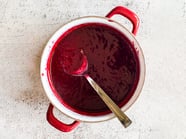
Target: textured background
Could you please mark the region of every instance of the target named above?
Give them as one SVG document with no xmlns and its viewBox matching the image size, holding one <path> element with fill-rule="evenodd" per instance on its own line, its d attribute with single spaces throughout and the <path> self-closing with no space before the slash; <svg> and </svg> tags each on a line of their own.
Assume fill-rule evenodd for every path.
<svg viewBox="0 0 186 139">
<path fill-rule="evenodd" d="M 0 139 L 11 139 L 68 139 L 148 139 L 186 139 L 186 82 L 186 0 L 145 0 L 141 1 L 137 0 L 95 0 L 93 1 L 83 0 L 0 0 Z M 127 112 L 133 121 L 133 124 L 125 130 L 116 119 L 105 122 L 92 124 L 83 123 L 75 130 L 69 133 L 63 133 L 55 129 L 48 124 L 45 119 L 46 112 L 49 102 L 41 85 L 39 73 L 39 68 L 41 53 L 47 41 L 54 32 L 65 23 L 70 20 L 81 16 L 90 15 L 97 15 L 104 16 L 113 8 L 118 5 L 126 6 L 137 13 L 141 20 L 141 25 L 137 37 L 145 54 L 147 71 L 145 84 L 142 93 L 137 101 Z M 58 117 L 64 121 L 71 122 L 72 120 L 66 117 L 56 110 L 55 112 Z M 130 28 L 130 24 L 122 18 L 116 17 L 115 18 Z"/>
</svg>

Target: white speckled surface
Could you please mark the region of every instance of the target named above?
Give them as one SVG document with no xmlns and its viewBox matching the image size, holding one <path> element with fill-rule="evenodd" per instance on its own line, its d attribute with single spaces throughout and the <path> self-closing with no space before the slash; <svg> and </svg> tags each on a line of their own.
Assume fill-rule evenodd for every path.
<svg viewBox="0 0 186 139">
<path fill-rule="evenodd" d="M 0 139 L 62 139 L 129 139 L 186 139 L 186 82 L 186 16 L 186 0 L 158 0 L 154 1 L 146 0 L 142 1 L 136 0 L 97 0 L 93 1 L 77 0 L 31 0 L 0 0 L 0 93 Z M 97 123 L 91 124 L 87 123 L 83 123 L 75 130 L 69 133 L 63 133 L 55 129 L 48 124 L 45 119 L 46 112 L 49 102 L 41 85 L 39 71 L 40 57 L 45 44 L 49 38 L 61 25 L 74 18 L 87 15 L 97 15 L 104 16 L 113 8 L 118 5 L 126 6 L 136 12 L 141 20 L 141 25 L 137 37 L 145 54 L 147 71 L 145 84 L 142 93 L 137 101 L 127 112 L 133 121 L 133 124 L 125 130 L 116 119 L 101 123 Z M 56 115 L 64 121 L 70 122 L 72 120 L 66 117 L 56 110 Z M 124 23 L 120 17 L 116 19 Z M 127 21 L 126 26 L 129 26 Z"/>
</svg>

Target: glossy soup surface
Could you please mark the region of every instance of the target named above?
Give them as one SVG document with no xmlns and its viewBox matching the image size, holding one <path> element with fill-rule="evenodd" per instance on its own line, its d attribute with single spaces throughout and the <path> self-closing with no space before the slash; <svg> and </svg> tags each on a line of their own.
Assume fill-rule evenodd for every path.
<svg viewBox="0 0 186 139">
<path fill-rule="evenodd" d="M 136 52 L 129 40 L 118 31 L 115 29 L 106 25 L 100 24 L 83 24 L 83 25 L 75 27 L 64 34 L 56 44 L 56 46 L 53 52 L 50 67 L 50 71 L 51 81 L 58 95 L 65 105 L 68 105 L 72 110 L 87 114 L 93 114 L 101 112 L 105 113 L 109 112 L 108 108 L 89 84 L 87 80 L 83 77 L 73 76 L 69 75 L 64 72 L 64 63 L 68 66 L 75 66 L 72 68 L 77 68 L 81 64 L 82 56 L 75 53 L 78 51 L 83 50 L 88 59 L 88 73 L 102 88 L 119 106 L 126 104 L 133 94 L 138 82 L 139 74 L 139 65 Z M 64 62 L 67 57 L 68 61 L 75 62 L 75 63 Z"/>
</svg>

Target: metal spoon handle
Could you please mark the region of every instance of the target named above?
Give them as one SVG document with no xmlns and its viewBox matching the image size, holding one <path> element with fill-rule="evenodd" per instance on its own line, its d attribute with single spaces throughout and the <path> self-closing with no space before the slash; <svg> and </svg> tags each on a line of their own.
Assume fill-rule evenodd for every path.
<svg viewBox="0 0 186 139">
<path fill-rule="evenodd" d="M 88 81 L 90 84 L 102 99 L 108 107 L 116 116 L 125 128 L 129 126 L 132 122 L 127 115 L 124 114 L 121 110 L 113 101 L 104 91 L 90 76 L 86 74 L 86 75 L 83 76 L 88 80 Z"/>
</svg>

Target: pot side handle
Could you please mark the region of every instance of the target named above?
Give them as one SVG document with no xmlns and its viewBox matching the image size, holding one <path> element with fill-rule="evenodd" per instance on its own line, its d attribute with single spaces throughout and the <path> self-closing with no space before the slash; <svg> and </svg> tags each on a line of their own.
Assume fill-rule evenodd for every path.
<svg viewBox="0 0 186 139">
<path fill-rule="evenodd" d="M 138 17 L 135 13 L 130 10 L 126 8 L 121 6 L 118 6 L 116 7 L 109 12 L 106 16 L 106 17 L 110 18 L 115 15 L 118 14 L 123 16 L 127 18 L 128 20 L 129 18 L 129 20 L 133 25 L 133 27 L 132 32 L 135 36 L 138 30 L 140 21 Z"/>
<path fill-rule="evenodd" d="M 47 121 L 54 127 L 59 130 L 63 132 L 69 132 L 78 126 L 80 123 L 79 121 L 74 121 L 74 122 L 70 124 L 66 124 L 62 122 L 57 119 L 56 118 L 53 113 L 53 108 L 55 107 L 51 104 L 50 103 L 48 108 L 47 115 Z"/>
</svg>

